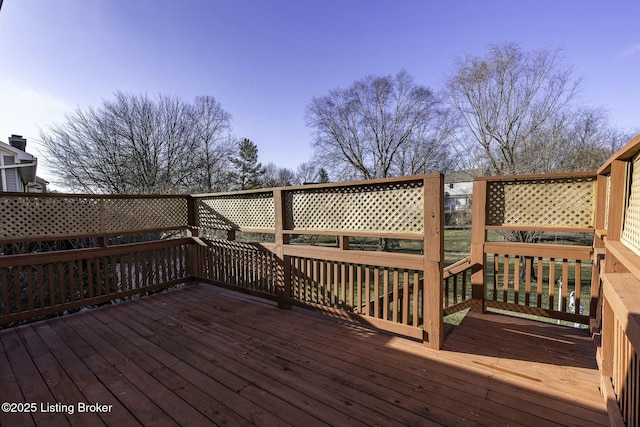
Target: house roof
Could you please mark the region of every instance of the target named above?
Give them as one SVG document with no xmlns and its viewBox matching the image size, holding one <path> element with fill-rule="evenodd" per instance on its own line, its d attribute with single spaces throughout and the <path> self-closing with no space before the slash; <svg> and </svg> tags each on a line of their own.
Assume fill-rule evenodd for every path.
<svg viewBox="0 0 640 427">
<path fill-rule="evenodd" d="M 0 142 L 0 151 L 11 153 L 17 158 L 17 163 L 13 166 L 17 169 L 21 179 L 25 184 L 36 181 L 37 158 L 34 156 L 7 143 Z"/>
<path fill-rule="evenodd" d="M 482 176 L 483 174 L 481 169 L 466 169 L 464 170 L 460 170 L 445 174 L 444 179 L 444 183 L 468 182 L 472 182 L 474 178 L 478 176 Z"/>
<path fill-rule="evenodd" d="M 17 156 L 20 163 L 31 162 L 35 161 L 36 157 L 26 152 L 14 147 L 7 143 L 0 141 L 0 150 L 10 152 Z"/>
</svg>

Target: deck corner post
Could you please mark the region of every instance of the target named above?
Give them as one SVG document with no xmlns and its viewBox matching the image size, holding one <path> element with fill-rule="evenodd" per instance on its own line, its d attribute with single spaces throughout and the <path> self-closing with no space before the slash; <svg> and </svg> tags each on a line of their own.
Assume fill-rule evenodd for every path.
<svg viewBox="0 0 640 427">
<path fill-rule="evenodd" d="M 486 218 L 487 196 L 487 181 L 474 181 L 473 186 L 472 219 L 471 258 L 471 262 L 473 266 L 471 278 L 472 294 L 472 301 L 471 310 L 475 312 L 485 313 L 485 283 L 486 259 L 484 251 L 484 247 L 486 240 Z"/>
<path fill-rule="evenodd" d="M 438 176 L 423 179 L 423 192 L 424 236 L 423 299 L 423 341 L 426 346 L 433 349 L 441 349 L 444 339 L 443 308 L 443 278 L 444 256 L 444 178 L 442 173 Z"/>
<path fill-rule="evenodd" d="M 196 201 L 195 197 L 191 195 L 185 196 L 187 203 L 187 221 L 188 233 L 197 238 L 198 234 L 198 213 Z"/>
<path fill-rule="evenodd" d="M 596 180 L 596 188 L 594 202 L 594 212 L 593 225 L 595 230 L 593 242 L 591 288 L 589 318 L 590 316 L 590 329 L 592 334 L 601 329 L 601 312 L 602 308 L 601 283 L 601 274 L 603 273 L 600 268 L 601 262 L 604 258 L 605 247 L 603 237 L 597 232 L 606 228 L 605 220 L 606 212 L 605 213 L 607 194 L 607 177 L 604 175 L 597 175 Z"/>
<path fill-rule="evenodd" d="M 197 282 L 199 277 L 203 276 L 201 269 L 200 258 L 200 249 L 193 239 L 192 239 L 190 244 L 187 245 L 186 252 L 186 261 L 188 280 L 192 282 Z M 197 213 L 196 198 L 191 195 L 185 196 L 187 204 L 187 237 L 198 237 L 198 220 Z"/>
<path fill-rule="evenodd" d="M 277 260 L 276 285 L 277 303 L 279 309 L 291 309 L 290 299 L 291 295 L 291 261 L 289 256 L 285 255 L 285 245 L 289 243 L 290 236 L 284 233 L 286 211 L 284 190 L 280 188 L 273 190 L 273 194 L 275 211 L 275 253 Z"/>
<path fill-rule="evenodd" d="M 201 269 L 200 256 L 200 248 L 196 242 L 192 238 L 191 241 L 187 246 L 186 255 L 187 261 L 186 259 L 187 272 L 188 280 L 192 282 L 197 282 L 199 278 L 203 276 Z"/>
</svg>

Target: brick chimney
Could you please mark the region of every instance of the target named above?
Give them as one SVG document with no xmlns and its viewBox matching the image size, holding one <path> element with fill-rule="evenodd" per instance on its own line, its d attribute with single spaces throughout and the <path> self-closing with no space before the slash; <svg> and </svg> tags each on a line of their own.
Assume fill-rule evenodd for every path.
<svg viewBox="0 0 640 427">
<path fill-rule="evenodd" d="M 9 144 L 13 147 L 18 149 L 22 151 L 26 151 L 26 138 L 23 138 L 22 135 L 18 135 L 12 134 L 9 138 Z"/>
</svg>

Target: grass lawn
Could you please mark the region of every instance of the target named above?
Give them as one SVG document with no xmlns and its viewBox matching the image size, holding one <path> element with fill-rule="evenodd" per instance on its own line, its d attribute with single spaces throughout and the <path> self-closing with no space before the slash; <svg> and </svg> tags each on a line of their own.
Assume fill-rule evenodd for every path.
<svg viewBox="0 0 640 427">
<path fill-rule="evenodd" d="M 470 254 L 471 229 L 445 229 L 444 239 L 445 241 L 445 266 L 449 265 L 466 257 Z M 423 241 L 411 240 L 388 239 L 389 251 L 394 252 L 423 254 Z M 327 247 L 337 247 L 335 236 L 320 236 L 296 235 L 291 238 L 291 243 L 316 245 Z M 350 249 L 375 251 L 378 249 L 379 239 L 356 237 L 350 237 Z"/>
<path fill-rule="evenodd" d="M 471 229 L 463 229 L 447 228 L 444 232 L 444 244 L 445 248 L 444 261 L 446 267 L 470 255 Z M 542 289 L 540 293 L 541 307 L 558 311 L 559 289 L 556 281 L 562 277 L 562 260 L 557 260 L 555 264 L 553 285 L 555 297 L 552 303 L 549 297 L 549 289 L 550 261 L 547 257 L 543 259 Z M 557 244 L 590 245 L 592 236 L 574 233 L 541 233 L 539 237 L 540 242 Z M 590 261 L 583 261 L 581 265 L 580 284 L 580 303 L 583 307 L 583 314 L 589 314 L 591 272 L 592 266 Z M 506 301 L 524 306 L 526 293 L 524 280 L 520 280 L 520 285 L 517 300 L 514 289 L 513 276 L 515 268 L 513 256 L 510 261 L 508 284 L 506 291 Z M 419 254 L 423 253 L 423 242 L 418 240 L 408 240 L 388 239 L 389 252 L 395 252 Z M 336 236 L 324 236 L 296 235 L 291 238 L 291 243 L 322 246 L 327 247 L 337 247 Z M 378 238 L 350 237 L 350 248 L 356 250 L 377 251 L 380 242 Z M 487 293 L 486 298 L 493 299 L 494 262 L 493 256 L 488 253 L 486 263 Z M 497 277 L 497 300 L 502 301 L 504 292 L 504 257 L 500 256 Z M 575 289 L 575 261 L 569 260 L 568 267 L 568 293 Z M 529 306 L 536 306 L 538 297 L 537 286 L 537 279 L 532 278 L 529 299 Z M 457 325 L 466 314 L 466 310 L 445 317 L 445 322 Z M 490 231 L 487 238 L 491 241 L 501 241 L 505 237 L 500 232 Z M 467 275 L 466 294 L 471 295 L 470 275 Z M 450 301 L 453 301 L 453 290 L 449 289 Z M 534 272 L 537 273 L 537 261 L 534 260 Z M 556 320 L 533 317 L 537 319 L 556 322 Z"/>
</svg>

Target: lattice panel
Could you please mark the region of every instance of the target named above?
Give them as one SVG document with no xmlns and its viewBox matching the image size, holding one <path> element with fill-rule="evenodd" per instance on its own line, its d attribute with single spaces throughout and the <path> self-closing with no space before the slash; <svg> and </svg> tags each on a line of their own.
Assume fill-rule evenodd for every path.
<svg viewBox="0 0 640 427">
<path fill-rule="evenodd" d="M 256 229 L 275 229 L 275 207 L 272 192 L 236 195 L 219 196 L 197 199 L 197 227 L 225 230 Z"/>
<path fill-rule="evenodd" d="M 604 228 L 608 230 L 609 210 L 610 203 L 611 185 L 611 176 L 609 175 L 606 180 L 606 194 L 605 213 Z"/>
<path fill-rule="evenodd" d="M 188 226 L 188 207 L 186 198 L 123 198 L 114 199 L 103 199 L 105 214 L 105 232 L 110 233 L 122 231 L 130 231 L 147 229 L 180 228 Z"/>
<path fill-rule="evenodd" d="M 487 225 L 501 226 L 562 227 L 591 227 L 593 223 L 595 187 L 595 177 L 578 178 L 488 182 Z"/>
<path fill-rule="evenodd" d="M 41 195 L 28 197 L 20 196 L 0 196 L 0 239 L 6 240 L 17 239 L 31 239 L 35 240 L 39 237 L 63 236 L 67 237 L 109 234 L 147 229 L 159 229 L 182 228 L 188 226 L 188 207 L 186 198 L 133 198 L 71 197 L 54 197 Z"/>
<path fill-rule="evenodd" d="M 287 208 L 285 227 L 290 230 L 324 230 L 397 233 L 422 233 L 424 221 L 423 214 L 423 191 L 421 182 L 411 182 L 407 183 L 394 183 L 369 186 L 352 186 L 322 189 L 298 190 L 286 193 L 285 200 Z"/>
<path fill-rule="evenodd" d="M 36 197 L 2 196 L 0 200 L 0 238 L 7 240 L 12 239 L 37 237 L 41 236 L 45 237 L 59 235 L 73 236 L 100 233 L 100 200 L 92 198 L 53 198 L 44 196 Z"/>
<path fill-rule="evenodd" d="M 625 214 L 622 237 L 622 241 L 635 252 L 640 255 L 640 154 L 633 159 L 630 193 Z"/>
</svg>

